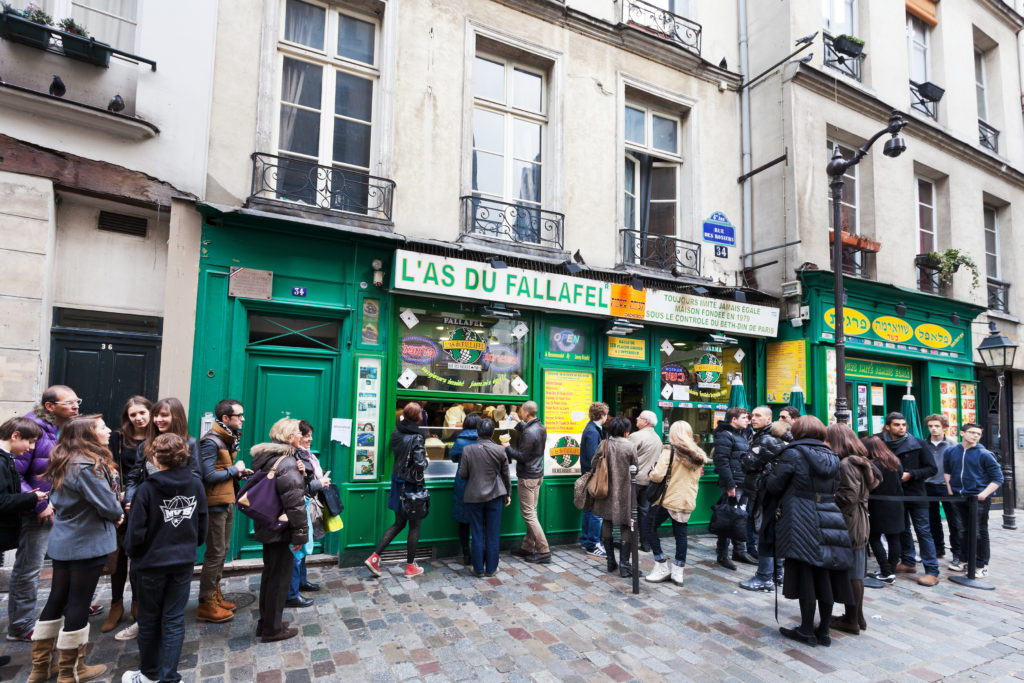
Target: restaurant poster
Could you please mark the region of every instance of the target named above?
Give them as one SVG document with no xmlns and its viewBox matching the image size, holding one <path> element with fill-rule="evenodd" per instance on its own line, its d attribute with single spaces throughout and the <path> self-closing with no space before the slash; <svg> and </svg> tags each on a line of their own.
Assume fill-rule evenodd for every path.
<svg viewBox="0 0 1024 683">
<path fill-rule="evenodd" d="M 978 423 L 977 403 L 976 392 L 976 385 L 972 383 L 961 383 L 960 387 L 961 403 L 961 424 L 970 423 Z"/>
<path fill-rule="evenodd" d="M 960 424 L 958 406 L 958 382 L 951 380 L 942 380 L 939 384 L 939 396 L 941 413 L 948 419 L 949 425 L 949 436 L 954 439 L 958 438 Z"/>
<path fill-rule="evenodd" d="M 776 403 L 789 404 L 792 387 L 799 382 L 806 401 L 810 401 L 807 384 L 806 359 L 806 344 L 803 339 L 789 341 L 771 342 L 767 344 L 766 383 L 766 394 L 768 403 Z"/>
<path fill-rule="evenodd" d="M 378 473 L 379 435 L 380 429 L 381 360 L 377 358 L 360 357 L 357 362 L 357 383 L 355 407 L 355 438 L 353 474 L 353 480 L 376 480 Z"/>
<path fill-rule="evenodd" d="M 545 462 L 545 475 L 579 475 L 580 439 L 584 428 L 589 420 L 589 407 L 594 401 L 594 372 L 546 370 L 544 374 L 544 420 L 548 435 Z"/>
</svg>

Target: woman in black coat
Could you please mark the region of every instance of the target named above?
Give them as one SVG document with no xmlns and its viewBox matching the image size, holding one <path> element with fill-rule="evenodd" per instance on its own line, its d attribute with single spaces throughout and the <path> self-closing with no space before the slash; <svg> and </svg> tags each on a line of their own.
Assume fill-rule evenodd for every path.
<svg viewBox="0 0 1024 683">
<path fill-rule="evenodd" d="M 796 628 L 779 628 L 783 636 L 810 645 L 831 645 L 829 631 L 833 606 L 836 601 L 846 603 L 854 601 L 847 573 L 853 562 L 850 537 L 844 519 L 834 499 L 840 483 L 840 458 L 825 444 L 826 428 L 818 418 L 806 414 L 792 425 L 793 441 L 783 450 L 778 464 L 765 483 L 768 493 L 779 497 L 779 516 L 776 527 L 776 554 L 785 559 L 784 597 L 799 600 L 802 624 Z M 820 614 L 819 627 L 814 627 L 815 606 Z"/>
<path fill-rule="evenodd" d="M 871 492 L 868 502 L 869 509 L 870 531 L 869 542 L 872 552 L 879 564 L 879 570 L 869 575 L 891 585 L 895 580 L 894 569 L 901 556 L 901 534 L 905 528 L 904 502 L 897 500 L 881 500 L 877 497 L 897 497 L 903 495 L 902 482 L 903 468 L 898 458 L 881 439 L 874 435 L 861 439 L 868 451 L 869 459 L 878 466 L 882 474 L 882 483 Z M 884 534 L 888 552 L 881 539 Z"/>
</svg>

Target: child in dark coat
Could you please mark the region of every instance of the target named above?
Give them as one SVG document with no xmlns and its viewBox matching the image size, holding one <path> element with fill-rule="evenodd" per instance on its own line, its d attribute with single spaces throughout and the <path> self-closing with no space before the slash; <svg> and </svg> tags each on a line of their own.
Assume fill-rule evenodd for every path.
<svg viewBox="0 0 1024 683">
<path fill-rule="evenodd" d="M 137 578 L 140 670 L 125 672 L 122 683 L 176 682 L 182 680 L 177 668 L 184 637 L 184 612 L 189 596 L 197 547 L 205 542 L 208 520 L 205 492 L 201 481 L 189 469 L 190 453 L 187 443 L 177 434 L 165 433 L 154 438 L 152 458 L 159 471 L 149 476 L 136 490 L 128 520 L 124 544 Z"/>
</svg>

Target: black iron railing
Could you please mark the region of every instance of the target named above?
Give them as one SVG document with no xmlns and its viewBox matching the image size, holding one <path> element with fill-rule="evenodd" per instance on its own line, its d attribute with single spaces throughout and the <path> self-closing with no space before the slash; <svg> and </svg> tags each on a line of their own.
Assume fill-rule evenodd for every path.
<svg viewBox="0 0 1024 683">
<path fill-rule="evenodd" d="M 842 269 L 844 274 L 858 277 L 862 276 L 864 269 L 864 255 L 862 251 L 844 246 L 842 249 Z"/>
<path fill-rule="evenodd" d="M 475 196 L 464 196 L 460 198 L 462 206 L 462 233 L 497 238 L 519 243 L 530 244 L 559 249 L 563 249 L 564 215 L 557 212 L 544 210 L 533 206 L 500 201 L 493 199 Z"/>
<path fill-rule="evenodd" d="M 978 121 L 979 131 L 979 141 L 980 145 L 994 152 L 998 152 L 998 145 L 999 131 L 985 122 L 979 119 Z"/>
<path fill-rule="evenodd" d="M 622 229 L 623 263 L 645 266 L 669 271 L 678 276 L 684 275 L 700 277 L 701 245 L 699 244 L 667 236 L 642 232 L 637 230 Z"/>
<path fill-rule="evenodd" d="M 864 54 L 854 57 L 839 52 L 834 48 L 834 37 L 823 31 L 822 35 L 824 48 L 824 64 L 859 82 L 862 80 L 862 62 L 864 58 Z"/>
<path fill-rule="evenodd" d="M 987 278 L 987 296 L 989 309 L 1004 312 L 1009 312 L 1008 304 L 1010 283 L 993 278 Z"/>
<path fill-rule="evenodd" d="M 260 153 L 253 153 L 252 197 L 285 201 L 308 205 L 319 208 L 364 215 L 391 220 L 395 182 L 389 179 L 372 176 L 363 172 L 345 168 L 325 166 L 301 159 Z"/>
<path fill-rule="evenodd" d="M 941 294 L 941 279 L 939 270 L 925 266 L 918 265 L 917 268 L 917 285 L 919 290 L 926 293 L 937 294 Z"/>
<path fill-rule="evenodd" d="M 623 0 L 623 23 L 633 26 L 673 42 L 685 49 L 700 56 L 701 50 L 701 40 L 702 28 L 700 24 L 658 7 L 643 0 Z"/>
<path fill-rule="evenodd" d="M 913 81 L 909 81 L 909 86 L 911 97 L 911 108 L 937 121 L 938 102 L 933 101 L 922 97 L 919 88 L 919 84 Z"/>
</svg>

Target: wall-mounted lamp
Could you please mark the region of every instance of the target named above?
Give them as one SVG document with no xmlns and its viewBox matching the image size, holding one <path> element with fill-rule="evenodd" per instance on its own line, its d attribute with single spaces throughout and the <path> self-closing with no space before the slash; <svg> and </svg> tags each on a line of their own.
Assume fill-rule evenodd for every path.
<svg viewBox="0 0 1024 683">
<path fill-rule="evenodd" d="M 895 310 L 896 314 L 901 317 L 905 316 L 907 312 L 907 308 L 903 302 L 896 303 Z"/>
<path fill-rule="evenodd" d="M 630 281 L 630 285 L 632 289 L 642 292 L 645 288 L 642 279 L 638 276 L 634 275 Z"/>
<path fill-rule="evenodd" d="M 583 270 L 582 266 L 569 260 L 563 261 L 563 266 L 570 275 L 575 275 Z"/>
<path fill-rule="evenodd" d="M 735 290 L 733 295 L 736 302 L 741 303 L 747 303 L 747 298 L 745 292 L 739 289 Z"/>
<path fill-rule="evenodd" d="M 609 336 L 627 336 L 644 328 L 643 325 L 624 318 L 618 318 L 609 322 L 606 327 L 605 333 Z"/>
<path fill-rule="evenodd" d="M 381 259 L 374 259 L 371 264 L 373 271 L 373 284 L 378 287 L 383 287 L 384 283 L 384 278 L 383 263 Z"/>
<path fill-rule="evenodd" d="M 955 312 L 950 315 L 950 320 L 953 325 L 958 326 L 961 324 L 961 319 L 959 315 Z"/>
</svg>

